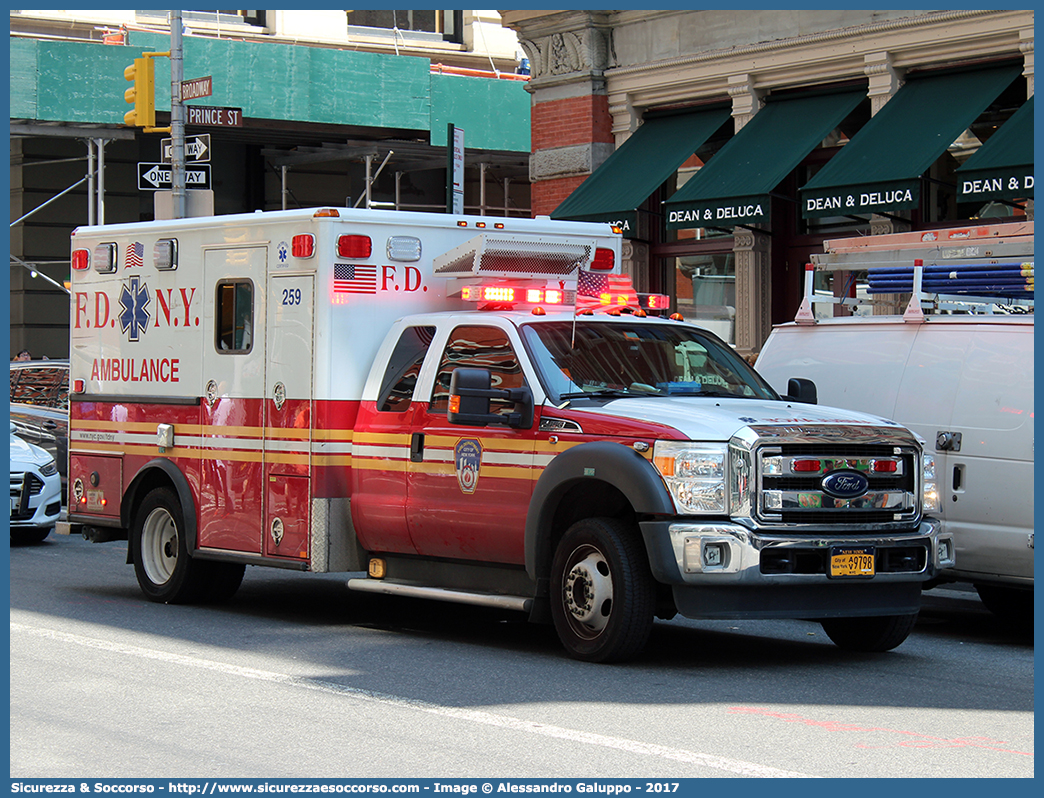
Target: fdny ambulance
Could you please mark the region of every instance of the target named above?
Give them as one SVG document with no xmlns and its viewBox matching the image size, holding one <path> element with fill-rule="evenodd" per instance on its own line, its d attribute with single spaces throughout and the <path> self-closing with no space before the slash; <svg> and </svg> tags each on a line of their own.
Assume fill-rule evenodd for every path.
<svg viewBox="0 0 1044 798">
<path fill-rule="evenodd" d="M 69 521 L 64 530 L 98 541 L 125 539 L 141 590 L 154 602 L 225 601 L 237 591 L 247 565 L 351 574 L 349 589 L 506 608 L 553 625 L 570 656 L 591 661 L 625 660 L 642 650 L 655 618 L 815 618 L 840 647 L 879 652 L 900 645 L 914 625 L 922 584 L 953 564 L 953 543 L 930 516 L 937 502 L 933 461 L 916 436 L 893 421 L 814 405 L 814 386 L 796 380 L 782 398 L 722 341 L 703 329 L 650 311 L 665 297 L 638 297 L 621 271 L 621 238 L 609 225 L 339 208 L 273 212 L 79 228 L 72 235 Z"/>
</svg>

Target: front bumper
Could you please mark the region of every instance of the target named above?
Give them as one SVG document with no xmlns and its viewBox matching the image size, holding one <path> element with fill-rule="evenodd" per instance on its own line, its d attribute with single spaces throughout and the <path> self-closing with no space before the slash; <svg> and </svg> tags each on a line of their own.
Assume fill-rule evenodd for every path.
<svg viewBox="0 0 1044 798">
<path fill-rule="evenodd" d="M 951 534 L 942 532 L 936 519 L 924 519 L 915 530 L 851 534 L 821 532 L 800 534 L 788 532 L 749 529 L 729 522 L 651 521 L 641 524 L 654 579 L 672 587 L 679 612 L 688 617 L 717 618 L 758 618 L 875 616 L 911 613 L 918 610 L 921 584 L 936 577 L 940 570 L 954 566 L 954 546 Z M 867 578 L 832 578 L 828 576 L 829 552 L 834 547 L 873 547 L 876 561 L 875 576 Z"/>
</svg>

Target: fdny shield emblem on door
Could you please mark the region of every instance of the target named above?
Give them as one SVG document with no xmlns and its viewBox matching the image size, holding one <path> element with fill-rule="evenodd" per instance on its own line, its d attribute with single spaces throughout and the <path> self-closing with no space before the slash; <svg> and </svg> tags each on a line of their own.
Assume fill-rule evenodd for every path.
<svg viewBox="0 0 1044 798">
<path fill-rule="evenodd" d="M 471 494 L 475 492 L 480 471 L 482 450 L 481 444 L 476 439 L 462 439 L 455 445 L 455 468 L 459 487 L 464 494 Z"/>
</svg>

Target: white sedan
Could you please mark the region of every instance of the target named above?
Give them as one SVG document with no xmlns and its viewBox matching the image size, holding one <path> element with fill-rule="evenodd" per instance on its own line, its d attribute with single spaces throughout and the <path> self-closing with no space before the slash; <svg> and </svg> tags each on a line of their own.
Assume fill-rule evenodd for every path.
<svg viewBox="0 0 1044 798">
<path fill-rule="evenodd" d="M 54 458 L 42 448 L 26 442 L 14 434 L 15 427 L 12 422 L 10 440 L 10 487 L 11 507 L 10 522 L 12 543 L 41 543 L 53 529 L 61 514 L 61 481 Z"/>
</svg>

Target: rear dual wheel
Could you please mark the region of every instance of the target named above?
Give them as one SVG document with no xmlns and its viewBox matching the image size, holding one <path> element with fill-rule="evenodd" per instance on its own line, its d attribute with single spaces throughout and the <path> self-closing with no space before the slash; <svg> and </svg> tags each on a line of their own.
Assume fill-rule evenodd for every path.
<svg viewBox="0 0 1044 798">
<path fill-rule="evenodd" d="M 174 491 L 168 488 L 155 488 L 146 495 L 135 516 L 132 528 L 132 558 L 138 583 L 148 600 L 163 603 L 196 603 L 219 602 L 231 598 L 239 588 L 245 571 L 245 565 L 195 560 L 188 555 L 183 510 Z"/>
<path fill-rule="evenodd" d="M 636 656 L 646 644 L 651 631 L 655 606 L 655 590 L 643 542 L 638 531 L 615 518 L 593 518 L 580 520 L 567 530 L 555 553 L 551 575 L 551 613 L 558 635 L 569 655 L 577 659 L 594 662 L 622 661 Z"/>
</svg>

